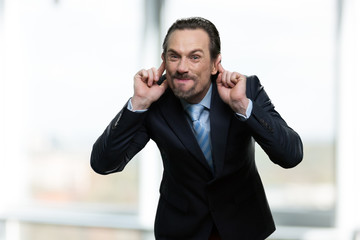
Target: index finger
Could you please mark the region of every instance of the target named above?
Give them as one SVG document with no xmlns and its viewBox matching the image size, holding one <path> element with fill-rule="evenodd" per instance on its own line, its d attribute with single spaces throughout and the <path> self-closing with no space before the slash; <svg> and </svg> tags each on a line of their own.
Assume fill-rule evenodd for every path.
<svg viewBox="0 0 360 240">
<path fill-rule="evenodd" d="M 225 70 L 220 62 L 218 64 L 218 71 L 221 73 L 223 73 Z"/>
<path fill-rule="evenodd" d="M 160 78 L 165 70 L 165 63 L 163 60 L 159 68 L 158 69 L 157 74 L 158 72 L 158 80 Z"/>
<path fill-rule="evenodd" d="M 216 82 L 220 84 L 222 80 L 222 76 L 225 71 L 225 70 L 222 66 L 220 61 L 218 64 L 218 75 L 216 81 Z"/>
</svg>

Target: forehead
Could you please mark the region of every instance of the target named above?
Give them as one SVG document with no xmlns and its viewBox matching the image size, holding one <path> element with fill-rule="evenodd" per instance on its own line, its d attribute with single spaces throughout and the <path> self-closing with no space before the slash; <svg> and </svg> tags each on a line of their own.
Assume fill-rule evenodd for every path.
<svg viewBox="0 0 360 240">
<path fill-rule="evenodd" d="M 205 52 L 209 52 L 209 44 L 210 40 L 208 35 L 207 32 L 201 29 L 186 29 L 182 30 L 176 30 L 169 36 L 168 47 L 168 51 L 170 50 L 181 51 L 186 51 L 201 50 Z"/>
</svg>

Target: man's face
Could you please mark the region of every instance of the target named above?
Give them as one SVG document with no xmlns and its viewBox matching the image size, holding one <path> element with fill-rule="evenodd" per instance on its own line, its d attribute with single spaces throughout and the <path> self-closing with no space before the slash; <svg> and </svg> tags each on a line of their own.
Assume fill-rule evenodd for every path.
<svg viewBox="0 0 360 240">
<path fill-rule="evenodd" d="M 210 86 L 211 82 L 210 77 L 217 72 L 217 67 L 215 67 L 215 61 L 212 60 L 210 56 L 209 43 L 209 35 L 202 29 L 189 30 L 175 30 L 169 37 L 167 50 L 162 57 L 165 62 L 168 82 L 170 87 L 176 96 L 185 100 L 190 103 L 197 103 L 201 101 L 206 94 Z"/>
</svg>

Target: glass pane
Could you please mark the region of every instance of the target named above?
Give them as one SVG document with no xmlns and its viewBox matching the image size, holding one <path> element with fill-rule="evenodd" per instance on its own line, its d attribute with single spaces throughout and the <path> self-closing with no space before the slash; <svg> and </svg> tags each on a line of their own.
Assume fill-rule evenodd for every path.
<svg viewBox="0 0 360 240">
<path fill-rule="evenodd" d="M 266 188 L 270 204 L 275 209 L 298 209 L 300 208 L 316 210 L 328 210 L 333 209 L 335 202 L 335 192 L 334 149 L 334 144 L 323 142 L 304 142 L 304 149 L 305 154 L 303 162 L 293 169 L 285 170 L 272 163 L 264 152 L 258 146 L 256 151 L 258 167 L 263 180 L 266 184 Z M 316 166 L 321 166 L 321 171 Z"/>
<path fill-rule="evenodd" d="M 8 89 L 22 89 L 21 100 L 25 110 L 20 110 L 22 132 L 17 134 L 17 138 L 24 142 L 23 153 L 25 163 L 20 165 L 26 174 L 19 174 L 24 183 L 27 196 L 22 201 L 63 204 L 86 203 L 108 204 L 122 208 L 136 210 L 138 201 L 138 164 L 135 158 L 124 173 L 105 177 L 94 173 L 90 167 L 90 153 L 94 142 L 132 94 L 133 75 L 138 69 L 138 59 L 141 44 L 143 18 L 140 10 L 142 1 L 125 1 L 109 0 L 100 2 L 96 1 L 72 0 L 48 1 L 21 1 L 6 4 L 7 28 L 6 48 L 19 50 L 8 55 L 7 70 L 22 72 L 17 75 L 7 74 Z M 22 82 L 16 86 L 9 85 L 15 81 Z M 13 145 L 19 144 L 12 141 Z"/>
<path fill-rule="evenodd" d="M 108 240 L 139 240 L 143 239 L 141 231 L 134 230 L 114 229 L 104 228 L 82 227 L 71 226 L 51 225 L 41 224 L 21 223 L 19 228 L 20 230 L 20 240 L 47 240 L 50 238 L 53 240 L 80 240 L 78 239 L 95 240 L 105 239 Z"/>
</svg>

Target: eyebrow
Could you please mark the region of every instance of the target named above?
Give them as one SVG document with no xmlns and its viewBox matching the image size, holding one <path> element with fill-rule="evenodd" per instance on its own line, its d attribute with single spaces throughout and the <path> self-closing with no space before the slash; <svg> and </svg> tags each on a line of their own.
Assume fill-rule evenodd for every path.
<svg viewBox="0 0 360 240">
<path fill-rule="evenodd" d="M 199 52 L 203 54 L 204 54 L 204 51 L 201 49 L 195 49 L 191 51 L 190 54 L 195 54 L 193 53 Z M 179 54 L 176 50 L 172 49 L 168 49 L 167 52 L 168 53 L 172 53 Z"/>
</svg>

